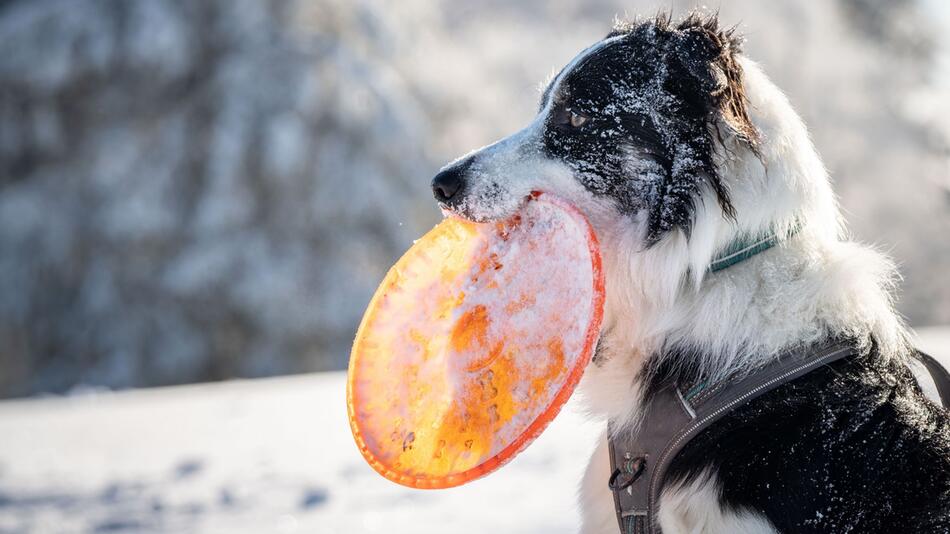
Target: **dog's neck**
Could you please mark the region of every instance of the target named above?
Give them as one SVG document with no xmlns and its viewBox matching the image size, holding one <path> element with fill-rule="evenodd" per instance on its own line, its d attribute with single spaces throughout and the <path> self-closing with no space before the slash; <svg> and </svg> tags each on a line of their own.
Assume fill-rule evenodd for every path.
<svg viewBox="0 0 950 534">
<path fill-rule="evenodd" d="M 903 354 L 905 339 L 904 327 L 892 309 L 890 291 L 896 274 L 890 261 L 868 248 L 842 240 L 838 212 L 826 173 L 802 123 L 785 98 L 754 64 L 744 60 L 747 91 L 754 114 L 752 118 L 763 138 L 758 157 L 739 145 L 721 147 L 720 168 L 730 181 L 733 200 L 738 214 L 736 221 L 726 219 L 712 196 L 699 203 L 692 233 L 672 232 L 651 248 L 643 249 L 642 222 L 601 223 L 598 230 L 603 242 L 607 292 L 603 333 L 595 360 L 586 373 L 583 390 L 592 410 L 620 423 L 635 423 L 640 412 L 638 404 L 647 362 L 690 366 L 711 380 L 758 367 L 791 345 L 817 342 L 832 336 L 846 336 L 868 344 L 873 337 L 883 354 Z M 707 269 L 717 254 L 742 235 L 755 235 L 770 230 L 787 237 L 798 224 L 800 228 L 777 246 L 715 273 Z M 686 354 L 696 361 L 664 363 L 663 358 Z"/>
</svg>

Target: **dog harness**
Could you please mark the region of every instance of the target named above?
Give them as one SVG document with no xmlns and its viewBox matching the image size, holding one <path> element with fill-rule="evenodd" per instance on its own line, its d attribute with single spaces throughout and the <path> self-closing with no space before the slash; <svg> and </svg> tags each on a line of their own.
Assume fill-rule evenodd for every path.
<svg viewBox="0 0 950 534">
<path fill-rule="evenodd" d="M 660 534 L 660 530 L 656 516 L 660 497 L 670 465 L 691 440 L 734 410 L 769 392 L 802 376 L 819 367 L 858 354 L 852 343 L 837 341 L 814 346 L 803 346 L 784 352 L 772 362 L 748 374 L 714 383 L 681 384 L 675 383 L 662 386 L 645 402 L 643 419 L 635 431 L 628 432 L 609 430 L 608 441 L 611 471 L 607 486 L 612 491 L 621 534 Z M 709 266 L 709 273 L 718 272 L 771 248 L 794 236 L 803 226 L 797 221 L 783 233 L 771 228 L 759 235 L 744 236 L 719 253 Z M 950 374 L 930 355 L 917 351 L 918 358 L 933 379 L 943 405 L 950 406 Z"/>
<path fill-rule="evenodd" d="M 796 379 L 823 365 L 857 354 L 851 343 L 835 342 L 812 347 L 805 347 L 785 352 L 773 362 L 745 376 L 713 384 L 669 385 L 661 388 L 646 402 L 643 421 L 635 432 L 610 432 L 608 439 L 611 471 L 608 485 L 613 494 L 621 534 L 657 534 L 661 532 L 656 517 L 658 502 L 669 467 L 679 452 L 697 435 L 732 411 L 762 395 Z M 918 351 L 919 359 L 933 378 L 943 405 L 950 406 L 950 375 L 933 357 Z"/>
</svg>

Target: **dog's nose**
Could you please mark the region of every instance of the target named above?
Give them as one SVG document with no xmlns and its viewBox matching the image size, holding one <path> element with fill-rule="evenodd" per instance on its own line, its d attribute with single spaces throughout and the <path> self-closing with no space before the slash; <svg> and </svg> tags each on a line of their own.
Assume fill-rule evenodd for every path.
<svg viewBox="0 0 950 534">
<path fill-rule="evenodd" d="M 447 203 L 463 188 L 464 182 L 463 174 L 465 168 L 454 166 L 441 171 L 437 174 L 432 181 L 431 185 L 435 199 L 441 203 Z"/>
</svg>

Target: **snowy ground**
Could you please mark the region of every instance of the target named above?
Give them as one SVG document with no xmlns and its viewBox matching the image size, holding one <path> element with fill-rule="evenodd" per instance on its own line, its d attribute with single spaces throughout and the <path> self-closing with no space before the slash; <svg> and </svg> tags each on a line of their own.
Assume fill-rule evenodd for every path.
<svg viewBox="0 0 950 534">
<path fill-rule="evenodd" d="M 577 516 L 574 500 L 577 482 L 601 425 L 583 419 L 570 404 L 543 436 L 512 463 L 491 476 L 459 489 L 436 491 L 407 490 L 380 478 L 363 462 L 351 440 L 345 416 L 343 373 L 311 375 L 115 393 L 91 392 L 69 397 L 0 402 L 0 534 L 24 533 L 135 532 L 158 533 L 374 533 L 568 533 L 576 530 Z M 922 347 L 950 363 L 950 328 L 920 330 Z"/>
</svg>

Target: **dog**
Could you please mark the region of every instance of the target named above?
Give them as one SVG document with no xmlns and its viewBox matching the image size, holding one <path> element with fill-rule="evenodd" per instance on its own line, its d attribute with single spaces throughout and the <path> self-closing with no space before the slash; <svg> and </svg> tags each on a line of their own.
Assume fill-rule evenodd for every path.
<svg viewBox="0 0 950 534">
<path fill-rule="evenodd" d="M 669 15 L 619 22 L 604 39 L 584 50 L 545 84 L 537 116 L 521 131 L 451 162 L 433 178 L 433 193 L 442 208 L 471 221 L 489 221 L 513 215 L 533 191 L 545 191 L 569 200 L 588 217 L 601 243 L 606 280 L 604 323 L 598 347 L 578 389 L 592 414 L 607 419 L 613 432 L 638 426 L 644 399 L 655 382 L 686 373 L 712 381 L 747 373 L 775 359 L 785 349 L 836 339 L 850 339 L 860 356 L 824 366 L 751 402 L 705 431 L 675 458 L 659 503 L 658 520 L 663 533 L 868 532 L 950 532 L 950 435 L 947 412 L 925 397 L 907 366 L 913 355 L 906 328 L 892 306 L 897 270 L 887 258 L 870 248 L 847 240 L 829 177 L 803 123 L 781 91 L 742 50 L 738 34 L 721 26 L 717 15 L 693 13 L 675 22 Z M 610 473 L 606 436 L 601 437 L 580 487 L 583 534 L 618 533 L 614 502 L 606 481 Z M 767 232 L 781 236 L 781 243 L 715 273 L 708 268 L 718 253 L 739 239 Z"/>
</svg>

